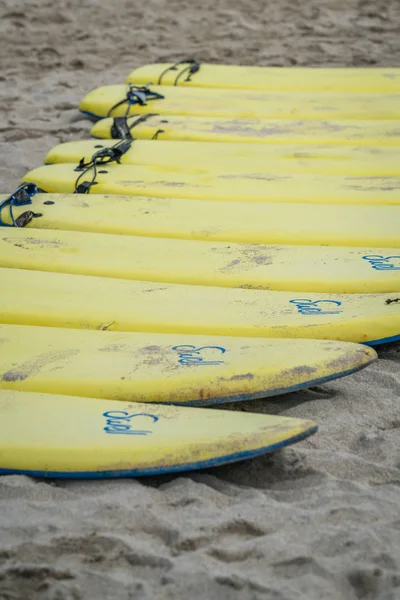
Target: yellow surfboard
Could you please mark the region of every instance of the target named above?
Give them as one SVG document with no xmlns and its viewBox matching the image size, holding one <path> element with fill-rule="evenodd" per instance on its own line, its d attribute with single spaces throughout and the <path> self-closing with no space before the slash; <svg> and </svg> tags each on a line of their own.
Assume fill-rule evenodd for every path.
<svg viewBox="0 0 400 600">
<path fill-rule="evenodd" d="M 353 248 L 349 247 L 281 246 L 178 240 L 38 229 L 10 228 L 0 236 L 0 267 L 4 267 L 116 278 L 199 285 L 311 292 L 360 293 L 393 292 L 400 290 L 400 250 L 393 248 Z"/>
<path fill-rule="evenodd" d="M 208 89 L 165 86 L 135 87 L 123 84 L 98 87 L 85 95 L 79 106 L 80 111 L 94 119 L 127 115 L 155 113 L 162 115 L 227 117 L 232 118 L 255 118 L 312 119 L 323 120 L 327 119 L 352 120 L 397 120 L 400 116 L 400 93 L 354 93 L 348 94 L 329 92 L 277 91 L 279 92 L 244 90 Z"/>
<path fill-rule="evenodd" d="M 228 89 L 237 90 L 245 89 L 274 91 L 341 92 L 400 92 L 400 69 L 391 67 L 383 68 L 326 68 L 249 66 L 239 65 L 209 64 L 196 61 L 183 61 L 178 63 L 161 63 L 145 65 L 135 68 L 128 76 L 126 81 L 138 85 L 148 85 L 179 86 Z"/>
<path fill-rule="evenodd" d="M 34 476 L 72 478 L 131 477 L 169 473 L 207 468 L 253 457 L 273 451 L 299 441 L 316 432 L 318 428 L 313 421 L 261 414 L 121 402 L 116 406 L 114 401 L 5 390 L 0 390 L 0 474 L 24 474 Z"/>
<path fill-rule="evenodd" d="M 256 119 L 235 119 L 235 118 L 164 116 L 149 113 L 148 115 L 110 118 L 98 120 L 91 129 L 91 135 L 96 138 L 113 139 L 120 139 L 130 135 L 140 140 L 181 141 L 223 142 L 266 144 L 300 144 L 309 145 L 313 144 L 347 146 L 400 146 L 400 121 L 374 120 L 370 121 L 330 120 Z"/>
<path fill-rule="evenodd" d="M 327 339 L 375 344 L 400 339 L 400 294 L 371 294 L 367 295 L 307 293 L 238 289 L 135 281 L 14 269 L 0 268 L 2 291 L 0 298 L 0 323 L 103 330 L 255 337 Z"/>
<path fill-rule="evenodd" d="M 118 332 L 12 325 L 0 325 L 2 356 L 0 367 L 0 388 L 28 391 L 103 398 L 121 401 L 197 405 L 217 404 L 280 395 L 344 376 L 364 368 L 377 358 L 375 351 L 367 346 L 345 342 L 314 340 L 238 338 L 232 337 Z"/>
<path fill-rule="evenodd" d="M 188 172 L 180 171 L 179 166 L 138 167 L 134 165 L 107 164 L 81 171 L 76 171 L 76 164 L 54 164 L 36 168 L 26 174 L 22 181 L 34 182 L 46 192 L 59 193 L 72 193 L 76 190 L 96 194 L 131 195 L 140 195 L 147 194 L 160 197 L 170 197 L 172 192 L 175 197 L 209 200 L 243 201 L 292 203 L 297 202 L 317 204 L 400 205 L 400 177 L 387 177 L 334 175 L 319 175 L 288 173 L 244 172 L 234 173 L 232 167 L 226 173 L 208 172 L 206 166 Z M 162 159 L 164 162 L 173 161 L 166 151 Z M 164 148 L 164 143 L 154 144 L 159 148 Z"/>
<path fill-rule="evenodd" d="M 21 225 L 28 222 L 28 228 L 68 230 L 153 237 L 214 241 L 280 244 L 385 247 L 400 247 L 399 225 L 400 221 L 400 206 L 347 205 L 343 216 L 343 207 L 333 204 L 273 203 L 209 201 L 139 196 L 76 195 L 70 194 L 39 194 L 32 196 L 32 205 L 13 206 L 14 219 Z M 8 196 L 0 196 L 0 218 L 7 226 L 12 224 L 9 207 L 6 203 Z M 33 215 L 37 216 L 29 221 Z"/>
<path fill-rule="evenodd" d="M 347 175 L 359 178 L 367 177 L 357 183 L 367 188 L 371 180 L 371 176 L 386 177 L 398 177 L 400 173 L 400 147 L 357 147 L 313 146 L 309 148 L 297 145 L 264 145 L 203 142 L 178 142 L 170 141 L 161 143 L 150 140 L 132 140 L 127 151 L 119 158 L 121 165 L 147 165 L 163 169 L 193 173 L 207 174 L 213 172 L 219 175 L 233 173 L 236 179 L 239 173 L 248 181 L 247 185 L 251 188 L 253 180 L 259 181 L 263 174 L 267 174 L 269 178 L 277 173 L 290 174 Z M 120 145 L 112 140 L 90 140 L 69 142 L 55 146 L 45 157 L 45 163 L 73 163 L 77 165 L 82 158 L 87 164 L 99 150 L 109 150 Z M 400 179 L 395 178 L 387 183 L 400 186 Z M 226 185 L 230 185 L 231 181 L 227 176 Z M 338 183 L 345 184 L 342 178 Z M 310 188 L 313 182 L 309 181 Z"/>
</svg>

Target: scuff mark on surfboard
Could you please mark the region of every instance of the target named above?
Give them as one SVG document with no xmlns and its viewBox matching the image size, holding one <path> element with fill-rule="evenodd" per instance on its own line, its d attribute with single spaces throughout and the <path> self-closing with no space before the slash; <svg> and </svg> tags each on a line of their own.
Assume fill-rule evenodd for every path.
<svg viewBox="0 0 400 600">
<path fill-rule="evenodd" d="M 226 378 L 222 377 L 218 378 L 218 381 L 236 381 L 249 380 L 253 380 L 255 376 L 253 373 L 249 372 L 247 373 L 239 374 L 231 376 L 232 377 Z"/>
<path fill-rule="evenodd" d="M 317 367 L 311 367 L 307 365 L 301 365 L 288 369 L 284 370 L 280 373 L 280 377 L 285 379 L 295 377 L 296 379 L 310 376 L 317 371 Z"/>
<path fill-rule="evenodd" d="M 144 346 L 141 350 L 143 351 L 150 352 L 161 352 L 162 350 L 162 348 L 160 346 L 156 345 L 152 345 L 148 346 Z"/>
<path fill-rule="evenodd" d="M 126 344 L 111 344 L 106 346 L 98 348 L 99 353 L 100 352 L 112 352 L 110 353 L 128 352 L 132 350 L 130 346 Z"/>
<path fill-rule="evenodd" d="M 259 173 L 242 173 L 238 174 L 232 173 L 227 174 L 222 174 L 220 175 L 216 174 L 216 179 L 225 179 L 229 180 L 242 179 L 258 180 L 267 181 L 280 181 L 289 180 L 293 178 L 290 176 L 278 175 Z"/>
<path fill-rule="evenodd" d="M 225 273 L 233 268 L 239 264 L 240 264 L 241 261 L 238 259 L 234 259 L 229 263 L 223 267 L 217 270 L 222 273 Z"/>
<path fill-rule="evenodd" d="M 67 245 L 58 240 L 49 240 L 31 237 L 27 237 L 24 239 L 24 243 L 15 243 L 15 238 L 11 237 L 3 237 L 2 240 L 3 241 L 21 249 L 29 250 L 30 248 L 29 246 L 39 245 L 43 247 L 60 248 Z"/>
<path fill-rule="evenodd" d="M 3 381 L 22 381 L 28 378 L 28 374 L 21 371 L 13 370 L 6 373 L 2 376 Z"/>
<path fill-rule="evenodd" d="M 81 352 L 78 348 L 60 351 L 46 352 L 37 356 L 34 360 L 24 362 L 6 372 L 2 376 L 2 381 L 6 382 L 21 381 L 25 380 L 38 374 L 43 368 L 47 368 L 51 363 L 60 362 L 64 362 Z"/>
</svg>

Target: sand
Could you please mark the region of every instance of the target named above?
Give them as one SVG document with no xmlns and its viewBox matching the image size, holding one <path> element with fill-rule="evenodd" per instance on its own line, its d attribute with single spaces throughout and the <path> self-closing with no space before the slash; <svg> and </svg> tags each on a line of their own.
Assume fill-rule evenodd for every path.
<svg viewBox="0 0 400 600">
<path fill-rule="evenodd" d="M 233 600 L 340 599 L 393 600 L 400 597 L 400 434 L 400 344 L 380 349 L 380 360 L 362 372 L 331 383 L 269 401 L 248 402 L 236 409 L 315 419 L 320 432 L 308 440 L 267 457 L 188 475 L 135 480 L 87 482 L 45 482 L 18 475 L 0 478 L 0 598 L 9 600 L 150 599 Z M 85 0 L 1 0 L 0 109 L 0 176 L 2 193 L 11 191 L 27 171 L 41 164 L 47 151 L 58 142 L 87 138 L 91 126 L 75 109 L 85 93 L 99 85 L 121 82 L 129 71 L 142 63 L 195 57 L 205 61 L 266 65 L 400 66 L 399 1 L 383 0 L 228 1 L 150 0 L 144 2 Z"/>
</svg>

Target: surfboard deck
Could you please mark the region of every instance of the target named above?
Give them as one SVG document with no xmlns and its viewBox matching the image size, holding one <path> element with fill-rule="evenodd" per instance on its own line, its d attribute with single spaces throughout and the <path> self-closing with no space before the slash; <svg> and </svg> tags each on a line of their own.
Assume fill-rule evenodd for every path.
<svg viewBox="0 0 400 600">
<path fill-rule="evenodd" d="M 123 103 L 130 91 L 129 85 L 122 84 L 98 87 L 86 94 L 80 103 L 79 108 L 84 114 L 95 120 L 109 116 L 115 117 L 130 114 L 157 113 L 164 116 L 206 116 L 236 118 L 312 119 L 323 120 L 328 119 L 351 120 L 397 120 L 400 115 L 400 92 L 382 94 L 370 93 L 356 93 L 346 94 L 333 92 L 273 91 L 210 89 L 150 85 L 149 93 L 142 89 L 138 90 L 142 97 L 140 103 L 133 98 L 130 103 Z"/>
<path fill-rule="evenodd" d="M 384 177 L 398 177 L 400 173 L 400 147 L 344 147 L 324 145 L 315 145 L 309 148 L 299 145 L 268 145 L 222 142 L 218 143 L 190 141 L 166 141 L 162 143 L 155 140 L 131 140 L 129 149 L 119 158 L 122 165 L 147 165 L 161 169 L 172 169 L 196 173 L 203 171 L 219 174 L 242 173 L 248 180 L 248 187 L 252 185 L 251 179 L 256 179 L 263 174 L 277 174 L 344 175 L 355 177 L 369 177 L 366 181 L 359 181 L 360 185 L 367 183 L 371 184 L 371 176 Z M 77 165 L 83 157 L 87 164 L 99 149 L 109 149 L 116 145 L 115 141 L 106 139 L 101 141 L 89 140 L 69 142 L 57 145 L 49 151 L 45 159 L 45 164 L 70 163 Z M 400 178 L 392 180 L 400 186 Z M 310 181 L 310 190 L 314 189 Z M 109 165 L 103 165 L 106 170 Z"/>
<path fill-rule="evenodd" d="M 307 293 L 252 290 L 133 281 L 98 277 L 1 268 L 2 293 L 0 297 L 0 322 L 7 324 L 34 325 L 86 329 L 164 333 L 178 333 L 248 337 L 305 338 L 339 340 L 376 344 L 400 339 L 400 294 L 337 294 Z"/>
<path fill-rule="evenodd" d="M 27 211 L 40 216 L 32 219 L 26 226 L 30 232 L 33 228 L 77 231 L 193 240 L 298 245 L 316 245 L 384 247 L 400 247 L 399 225 L 400 219 L 400 206 L 346 205 L 346 217 L 343 219 L 343 207 L 333 204 L 232 202 L 178 198 L 163 198 L 139 196 L 77 195 L 71 194 L 37 194 L 32 197 L 32 205 L 13 206 L 15 219 L 21 219 Z M 8 225 L 12 224 L 8 207 L 4 207 L 0 214 L 1 219 Z M 8 198 L 3 195 L 0 199 L 0 204 Z M 180 187 L 173 187 L 174 194 Z M 143 193 L 143 188 L 136 191 Z"/>
<path fill-rule="evenodd" d="M 193 74 L 189 72 L 191 64 L 184 61 L 178 64 L 166 63 L 147 64 L 136 68 L 127 76 L 126 81 L 138 85 L 153 85 L 216 88 L 237 90 L 244 89 L 278 91 L 303 91 L 346 92 L 400 92 L 400 69 L 391 67 L 385 68 L 362 68 L 284 67 L 210 64 L 194 61 L 198 68 Z"/>
<path fill-rule="evenodd" d="M 23 474 L 42 477 L 73 478 L 132 477 L 170 473 L 207 468 L 265 454 L 301 440 L 316 432 L 318 427 L 312 421 L 285 417 L 220 410 L 213 410 L 121 402 L 116 406 L 115 402 L 108 400 L 62 396 L 5 390 L 0 390 L 0 474 Z"/>
<path fill-rule="evenodd" d="M 145 281 L 189 284 L 194 285 L 305 292 L 365 293 L 394 292 L 400 290 L 400 251 L 395 248 L 369 248 L 297 246 L 280 246 L 166 239 L 52 230 L 10 228 L 0 236 L 0 267 L 24 269 Z"/>
<path fill-rule="evenodd" d="M 206 405 L 240 401 L 280 395 L 344 376 L 364 368 L 378 357 L 374 350 L 363 345 L 333 341 L 238 338 L 232 337 L 116 332 L 13 325 L 0 325 L 2 360 L 0 368 L 0 387 L 4 389 L 104 398 L 111 400 L 182 405 Z"/>
<path fill-rule="evenodd" d="M 325 120 L 263 119 L 245 119 L 216 117 L 172 116 L 165 116 L 149 113 L 148 115 L 113 118 L 104 118 L 96 122 L 91 129 L 91 135 L 96 138 L 111 139 L 120 139 L 128 135 L 142 140 L 219 142 L 285 145 L 289 144 L 355 146 L 400 146 L 400 129 L 398 120 L 391 121 Z"/>
<path fill-rule="evenodd" d="M 86 182 L 90 182 L 89 193 L 93 194 L 142 195 L 146 193 L 153 196 L 169 197 L 172 193 L 177 197 L 210 200 L 271 202 L 298 202 L 316 204 L 400 205 L 400 177 L 388 177 L 336 175 L 319 175 L 292 173 L 241 172 L 235 173 L 230 166 L 227 172 L 207 171 L 206 167 L 185 171 L 177 166 L 145 166 L 109 164 L 85 171 L 76 171 L 76 163 L 45 165 L 28 172 L 22 180 L 36 183 L 43 190 L 53 193 L 74 193 L 77 186 Z M 173 158 L 168 158 L 168 153 L 161 152 L 166 163 Z M 156 143 L 157 148 L 163 148 L 165 143 Z M 197 144 L 201 147 L 205 144 Z"/>
</svg>

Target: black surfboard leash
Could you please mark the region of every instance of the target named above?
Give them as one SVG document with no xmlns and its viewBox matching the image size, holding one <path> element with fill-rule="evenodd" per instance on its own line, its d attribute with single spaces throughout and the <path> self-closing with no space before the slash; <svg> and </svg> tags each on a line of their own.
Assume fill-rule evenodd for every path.
<svg viewBox="0 0 400 600">
<path fill-rule="evenodd" d="M 14 215 L 13 208 L 16 207 L 32 204 L 32 197 L 38 193 L 45 193 L 45 191 L 40 188 L 35 184 L 30 182 L 24 182 L 11 194 L 4 201 L 0 202 L 0 226 L 5 227 L 24 227 L 31 222 L 33 218 L 38 218 L 43 215 L 40 213 L 36 213 L 30 210 L 24 212 L 16 218 Z M 1 219 L 2 212 L 6 207 L 8 207 L 11 223 L 12 224 L 6 223 Z"/>
<path fill-rule="evenodd" d="M 186 67 L 180 70 L 174 81 L 174 86 L 178 85 L 179 81 L 186 72 L 187 76 L 184 82 L 190 82 L 192 76 L 200 70 L 201 64 L 197 61 L 193 59 L 187 59 L 178 62 L 169 67 L 166 68 L 160 75 L 157 82 L 157 85 L 162 85 L 162 80 L 165 75 L 170 71 L 177 71 L 179 66 L 183 65 L 187 65 Z"/>
<path fill-rule="evenodd" d="M 100 144 L 96 146 L 102 148 L 94 153 L 89 161 L 86 163 L 84 158 L 80 159 L 78 166 L 74 169 L 81 172 L 76 180 L 74 194 L 88 194 L 92 186 L 97 184 L 96 179 L 98 173 L 108 172 L 106 171 L 99 171 L 98 167 L 114 162 L 120 164 L 121 157 L 129 150 L 134 139 L 130 138 L 131 139 L 124 139 L 119 141 L 113 146 L 106 148 Z M 91 181 L 86 180 L 81 182 L 81 179 L 93 168 L 93 175 Z"/>
<path fill-rule="evenodd" d="M 110 129 L 111 137 L 113 139 L 134 139 L 131 133 L 132 129 L 144 122 L 153 117 L 160 116 L 156 113 L 149 113 L 144 115 L 134 115 L 118 117 L 113 117 L 113 123 Z M 138 117 L 131 123 L 129 123 L 128 120 L 133 118 Z"/>
<path fill-rule="evenodd" d="M 161 100 L 166 98 L 162 94 L 152 91 L 149 87 L 149 85 L 141 86 L 136 86 L 128 83 L 128 90 L 124 99 L 123 99 L 110 108 L 106 116 L 110 117 L 112 113 L 117 107 L 127 104 L 125 115 L 127 117 L 130 113 L 131 107 L 135 105 L 146 106 L 148 101 L 155 100 Z"/>
</svg>

